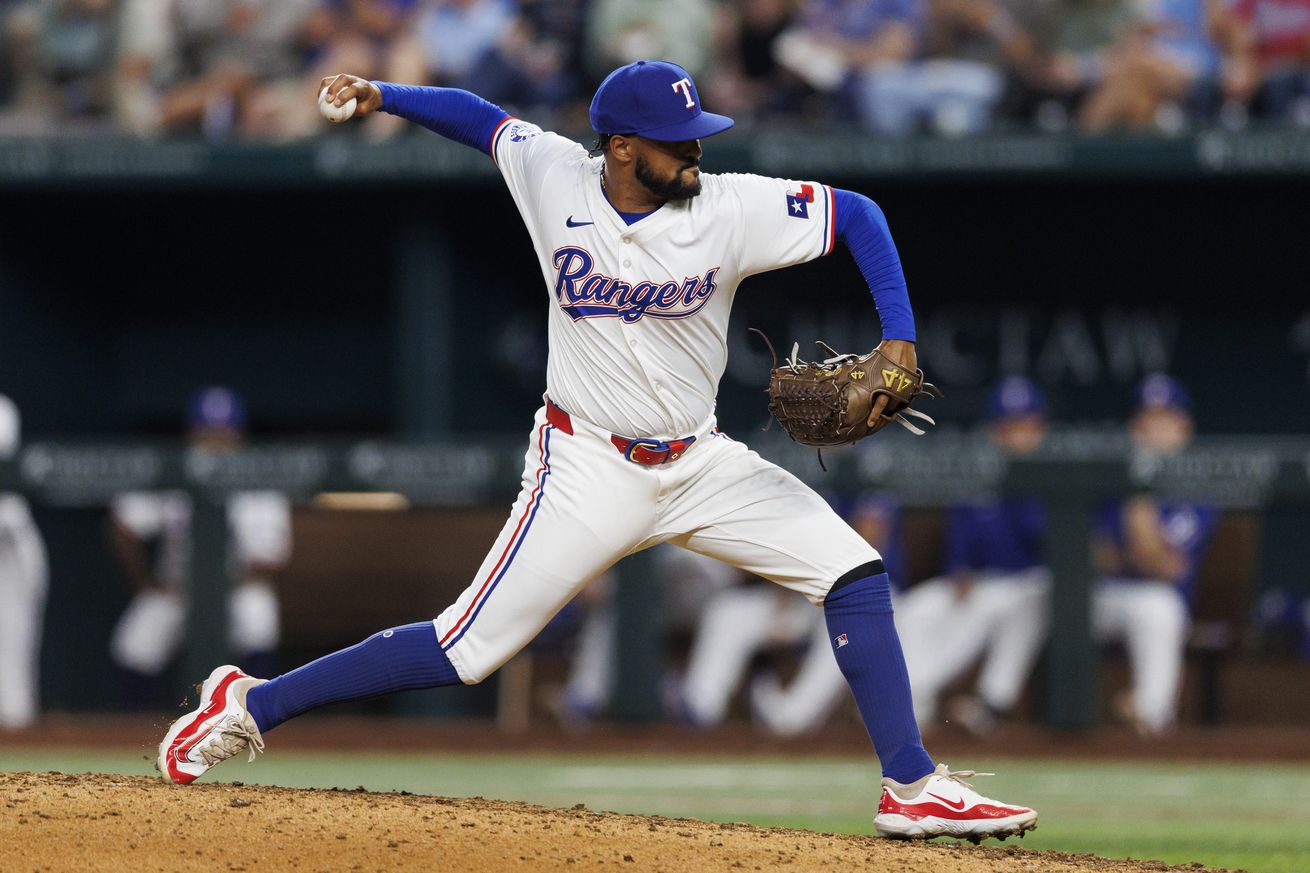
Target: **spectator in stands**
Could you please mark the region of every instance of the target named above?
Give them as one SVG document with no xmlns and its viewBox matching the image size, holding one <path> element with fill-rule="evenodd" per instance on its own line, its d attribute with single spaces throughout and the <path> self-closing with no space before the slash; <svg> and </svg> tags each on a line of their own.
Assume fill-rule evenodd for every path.
<svg viewBox="0 0 1310 873">
<path fill-rule="evenodd" d="M 358 70 L 360 75 L 390 81 L 425 81 L 426 67 L 422 44 L 414 31 L 418 0 L 323 0 L 306 18 L 299 40 L 306 67 L 304 76 L 287 78 L 279 87 L 265 90 L 266 99 L 259 100 L 252 110 L 258 117 L 257 126 L 264 130 L 279 131 L 285 138 L 310 135 L 323 129 L 323 121 L 314 104 L 305 99 L 322 78 L 343 69 Z M 400 132 L 405 122 L 395 116 L 383 115 L 363 131 L 370 139 L 384 139 Z"/>
<path fill-rule="evenodd" d="M 805 0 L 797 23 L 779 36 L 775 44 L 776 57 L 784 67 L 818 92 L 826 93 L 850 104 L 850 110 L 864 126 L 880 134 L 904 135 L 914 131 L 918 98 L 917 87 L 906 80 L 905 72 L 913 66 L 922 49 L 923 9 L 919 0 Z"/>
<path fill-rule="evenodd" d="M 40 645 L 48 583 L 48 566 L 44 543 L 34 523 L 27 503 L 21 495 L 0 492 L 0 731 L 21 729 L 32 725 L 39 715 L 39 687 Z M 17 407 L 7 396 L 0 394 L 0 460 L 11 460 L 16 456 L 20 437 L 20 420 Z"/>
<path fill-rule="evenodd" d="M 38 83 L 39 55 L 40 10 L 35 2 L 15 2 L 11 0 L 0 0 L 0 133 L 26 133 L 28 128 L 46 119 L 45 107 L 35 87 Z"/>
<path fill-rule="evenodd" d="M 1051 579 L 1045 560 L 1046 515 L 1041 502 L 1033 498 L 1005 498 L 982 494 L 976 501 L 954 507 L 948 513 L 945 575 L 925 581 L 904 593 L 901 603 L 910 603 L 921 615 L 932 615 L 933 638 L 905 647 L 917 717 L 924 729 L 935 726 L 940 693 L 981 659 L 982 664 L 974 692 L 950 700 L 946 716 L 977 734 L 989 731 L 1014 708 L 1046 637 Z M 1007 456 L 1026 456 L 1039 448 L 1048 430 L 1048 409 L 1044 395 L 1033 379 L 1010 375 L 994 386 L 988 401 L 989 436 L 994 445 Z"/>
<path fill-rule="evenodd" d="M 1170 729 L 1174 723 L 1189 622 L 1189 607 L 1201 559 L 1219 515 L 1213 508 L 1204 505 L 1141 494 L 1102 509 L 1094 546 L 1095 561 L 1103 577 L 1092 598 L 1093 631 L 1100 640 L 1121 639 L 1127 650 L 1132 676 L 1132 690 L 1116 698 L 1115 713 L 1129 721 L 1144 735 L 1157 735 Z M 1194 435 L 1190 399 L 1184 386 L 1172 377 L 1156 373 L 1138 386 L 1136 411 L 1128 426 L 1134 450 L 1147 455 L 1170 455 L 1184 450 Z"/>
<path fill-rule="evenodd" d="M 49 134 L 73 124 L 82 125 L 105 117 L 110 100 L 111 84 L 108 72 L 113 52 L 115 10 L 111 0 L 47 0 L 43 2 L 7 3 L 0 6 L 0 104 L 11 104 L 2 126 L 17 133 Z"/>
<path fill-rule="evenodd" d="M 842 701 L 849 699 L 849 691 L 833 655 L 833 642 L 821 617 L 809 624 L 809 633 L 788 643 L 793 647 L 798 642 L 806 643 L 798 667 L 790 681 L 784 684 L 776 672 L 763 672 L 752 679 L 750 686 L 751 711 L 756 724 L 771 733 L 789 736 L 817 731 L 827 723 Z M 877 548 L 894 586 L 893 597 L 903 649 L 906 643 L 905 631 L 911 629 L 936 635 L 932 616 L 904 611 L 899 586 L 906 576 L 898 503 L 888 495 L 876 493 L 861 497 L 840 510 L 851 526 Z"/>
<path fill-rule="evenodd" d="M 936 132 L 954 135 L 984 130 L 1002 91 L 1003 78 L 991 65 L 957 57 L 925 57 L 930 0 L 807 0 L 800 24 L 780 36 L 777 46 L 779 61 L 818 90 L 847 92 L 860 122 L 868 129 L 887 136 L 905 136 L 925 127 Z"/>
<path fill-rule="evenodd" d="M 707 86 L 715 91 L 714 103 L 731 113 L 741 128 L 763 118 L 804 114 L 808 93 L 804 84 L 781 66 L 776 56 L 778 38 L 794 23 L 795 7 L 789 0 L 736 0 L 722 7 L 723 25 L 718 34 L 716 52 L 719 60 Z"/>
<path fill-rule="evenodd" d="M 1117 128 L 1154 128 L 1167 132 L 1177 132 L 1191 119 L 1204 118 L 1214 111 L 1224 96 L 1238 97 L 1245 88 L 1246 70 L 1241 63 L 1230 63 L 1233 9 L 1223 0 L 1135 0 L 1136 22 L 1120 37 L 1106 58 L 1103 77 L 1081 109 L 1081 125 L 1092 133 Z"/>
<path fill-rule="evenodd" d="M 417 23 L 430 83 L 443 86 L 465 85 L 470 74 L 481 59 L 507 38 L 514 23 L 513 7 L 505 0 L 429 0 L 419 13 Z"/>
<path fill-rule="evenodd" d="M 1087 96 L 1099 87 L 1103 80 L 1115 46 L 1131 29 L 1136 19 L 1133 0 L 1052 0 L 1035 8 L 1032 17 L 1033 51 L 1022 73 L 1027 88 L 1028 110 L 1035 112 L 1038 125 L 1047 130 L 1060 130 L 1067 126 L 1070 117 L 1078 114 Z"/>
<path fill-rule="evenodd" d="M 321 0 L 125 0 L 122 11 L 116 93 L 116 113 L 123 128 L 142 135 L 198 131 L 213 139 L 241 133 L 254 136 L 282 134 L 279 128 L 267 129 L 287 117 L 260 106 L 258 101 L 272 99 L 268 91 L 283 83 L 285 94 L 304 78 L 307 59 L 318 47 L 311 42 L 323 38 L 322 19 L 315 15 Z M 313 112 L 312 104 L 299 93 L 296 105 L 308 105 Z M 278 102 L 290 113 L 296 110 L 288 100 Z"/>
<path fill-rule="evenodd" d="M 645 0 L 592 0 L 588 14 L 587 54 L 588 66 L 593 76 L 599 78 L 617 67 L 637 60 L 657 58 L 676 63 L 696 77 L 708 71 L 715 59 L 711 57 L 716 21 L 715 4 L 709 0 L 664 0 L 656 4 Z"/>
<path fill-rule="evenodd" d="M 1254 73 L 1251 89 L 1254 93 L 1254 107 L 1259 117 L 1282 121 L 1291 120 L 1302 126 L 1310 126 L 1310 0 L 1237 0 L 1235 9 L 1239 20 L 1246 29 L 1245 37 L 1253 52 Z"/>
<path fill-rule="evenodd" d="M 186 603 L 191 547 L 191 496 L 175 492 L 132 492 L 118 495 L 111 504 L 110 533 L 115 556 L 136 593 L 111 634 L 110 658 L 123 670 L 128 704 L 147 703 L 153 681 L 168 666 L 182 644 L 187 608 Z M 243 664 L 263 664 L 262 671 L 276 672 L 273 660 L 280 636 L 279 606 L 270 576 L 290 558 L 290 505 L 283 494 L 271 491 L 239 492 L 228 499 L 227 514 L 234 579 L 229 599 L 229 643 Z M 195 394 L 188 409 L 189 449 L 198 453 L 225 453 L 237 450 L 245 441 L 246 412 L 241 398 L 227 388 L 210 387 Z"/>
<path fill-rule="evenodd" d="M 520 0 L 512 23 L 503 37 L 476 61 L 466 77 L 466 84 L 490 101 L 534 117 L 552 117 L 567 109 L 580 92 L 580 71 L 586 19 L 584 0 Z"/>
<path fill-rule="evenodd" d="M 928 0 L 929 17 L 926 38 L 926 55 L 933 70 L 969 84 L 974 112 L 999 112 L 1001 99 L 1008 96 L 1007 104 L 1015 103 L 1025 76 L 1034 59 L 1035 43 L 1030 29 L 1037 11 L 1045 6 L 1037 0 Z M 959 123 L 963 117 L 957 107 L 957 119 L 945 114 L 938 126 L 949 132 L 973 132 L 984 127 L 989 119 L 982 116 L 970 119 L 966 126 Z"/>
</svg>

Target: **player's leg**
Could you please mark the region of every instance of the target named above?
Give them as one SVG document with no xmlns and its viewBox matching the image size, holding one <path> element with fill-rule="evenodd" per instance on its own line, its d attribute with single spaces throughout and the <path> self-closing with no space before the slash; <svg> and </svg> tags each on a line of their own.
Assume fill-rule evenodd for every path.
<svg viewBox="0 0 1310 873">
<path fill-rule="evenodd" d="M 344 652 L 336 653 L 268 683 L 252 693 L 251 706 L 262 731 L 302 712 L 324 704 L 411 689 L 482 681 L 526 645 L 576 592 L 629 551 L 649 530 L 651 515 L 642 516 L 641 505 L 654 505 L 653 483 L 642 481 L 616 452 L 598 453 L 582 434 L 570 435 L 549 424 L 541 412 L 526 457 L 520 493 L 509 517 L 470 585 L 435 619 L 385 631 Z M 643 484 L 653 492 L 643 501 L 640 490 Z"/>
<path fill-rule="evenodd" d="M 939 698 L 943 689 L 979 657 L 985 644 L 987 630 L 976 621 L 974 602 L 979 593 L 976 585 L 969 589 L 962 589 L 950 577 L 936 577 L 907 589 L 896 601 L 897 626 L 907 666 L 918 724 L 926 726 L 936 722 Z"/>
<path fill-rule="evenodd" d="M 647 538 L 653 519 L 655 485 L 594 435 L 567 433 L 546 420 L 544 409 L 539 411 L 524 469 L 522 489 L 509 518 L 470 586 L 437 618 L 382 631 L 352 647 L 330 654 L 270 681 L 257 680 L 232 667 L 217 668 L 202 688 L 200 710 L 175 722 L 160 747 L 160 770 L 172 782 L 189 782 L 214 764 L 244 750 L 262 748 L 262 734 L 289 719 L 320 706 L 405 690 L 480 682 L 529 642 L 581 587 Z"/>
<path fill-rule="evenodd" d="M 1122 640 L 1129 659 L 1132 687 L 1115 697 L 1114 706 L 1117 715 L 1129 721 L 1142 733 L 1152 733 L 1160 730 L 1171 722 L 1181 669 L 1182 648 L 1186 630 L 1186 609 L 1175 591 L 1168 597 L 1153 598 L 1151 589 L 1164 583 L 1145 583 L 1138 579 L 1111 579 L 1103 580 L 1094 590 L 1092 600 L 1092 628 L 1094 636 L 1100 642 Z"/>
<path fill-rule="evenodd" d="M 702 726 L 716 725 L 724 719 L 733 693 L 739 686 L 753 657 L 773 639 L 779 605 L 776 589 L 756 585 L 725 590 L 714 596 L 705 607 L 693 639 L 682 689 L 682 700 L 688 719 Z"/>
<path fill-rule="evenodd" d="M 607 573 L 596 580 L 584 591 L 579 600 L 584 612 L 568 674 L 558 702 L 558 714 L 567 722 L 591 718 L 598 714 L 608 705 L 612 691 L 615 644 L 615 622 L 613 606 L 613 577 Z"/>
<path fill-rule="evenodd" d="M 1045 568 L 1036 568 L 1028 572 L 990 581 L 989 603 L 981 610 L 983 623 L 989 628 L 989 640 L 977 684 L 978 695 L 983 705 L 994 714 L 1003 714 L 1013 708 L 1045 642 L 1049 621 L 1050 591 L 1050 572 Z"/>
<path fill-rule="evenodd" d="M 802 593 L 814 603 L 823 605 L 839 666 L 849 683 L 887 777 L 910 783 L 934 770 L 931 760 L 923 748 L 914 715 L 904 660 L 892 617 L 890 586 L 877 552 L 831 510 L 825 501 L 791 474 L 767 462 L 741 444 L 719 436 L 688 453 L 679 472 L 687 484 L 663 510 L 658 525 L 675 536 L 674 543 L 718 559 Z"/>
<path fill-rule="evenodd" d="M 670 473 L 673 498 L 663 507 L 657 524 L 660 535 L 802 593 L 822 607 L 839 669 L 846 678 L 884 770 L 884 792 L 874 827 L 888 836 L 953 835 L 975 837 L 1023 832 L 1035 825 L 1036 813 L 1024 807 L 1011 807 L 983 798 L 943 765 L 935 766 L 924 749 L 914 715 L 907 672 L 893 617 L 890 584 L 876 551 L 832 511 L 826 502 L 793 476 L 731 440 L 716 438 L 684 457 L 685 466 Z"/>
<path fill-rule="evenodd" d="M 34 527 L 28 525 L 27 529 L 15 528 L 3 532 L 0 548 L 0 729 L 16 729 L 28 726 L 36 719 L 39 710 L 38 689 L 40 640 L 47 584 L 47 572 L 44 548 Z"/>
<path fill-rule="evenodd" d="M 249 672 L 256 674 L 266 674 L 272 672 L 276 664 L 276 654 L 281 638 L 280 611 L 276 592 L 271 584 L 263 579 L 248 579 L 234 586 L 230 592 L 228 601 L 229 621 L 229 646 Z"/>
<path fill-rule="evenodd" d="M 751 684 L 751 702 L 753 715 L 767 730 L 780 735 L 789 736 L 818 730 L 827 720 L 833 711 L 846 697 L 848 685 L 833 655 L 826 624 L 820 616 L 816 616 L 810 645 L 806 650 L 796 674 L 785 688 L 773 674 L 766 674 Z"/>
<path fill-rule="evenodd" d="M 177 653 L 185 630 L 185 602 L 177 588 L 153 588 L 140 591 L 135 594 L 113 628 L 109 644 L 109 656 L 118 669 L 122 702 L 130 707 L 140 708 L 150 700 L 158 678 Z"/>
<path fill-rule="evenodd" d="M 1140 582 L 1125 593 L 1134 603 L 1128 612 L 1124 636 L 1133 678 L 1133 708 L 1141 727 L 1149 733 L 1158 733 L 1171 727 L 1174 721 L 1183 664 L 1183 656 L 1189 620 L 1185 601 L 1174 585 L 1166 582 Z"/>
</svg>

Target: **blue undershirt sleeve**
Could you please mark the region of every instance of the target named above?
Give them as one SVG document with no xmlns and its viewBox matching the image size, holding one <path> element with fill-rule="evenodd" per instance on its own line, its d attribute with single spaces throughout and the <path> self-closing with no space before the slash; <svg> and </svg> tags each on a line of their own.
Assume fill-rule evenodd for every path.
<svg viewBox="0 0 1310 873">
<path fill-rule="evenodd" d="M 864 195 L 841 189 L 832 189 L 836 237 L 844 241 L 854 258 L 868 284 L 881 320 L 884 340 L 916 340 L 915 324 L 900 260 L 883 213 L 876 203 Z"/>
<path fill-rule="evenodd" d="M 491 155 L 491 137 L 501 122 L 510 116 L 503 109 L 470 92 L 458 89 L 375 82 L 382 94 L 381 110 L 417 123 L 442 136 Z"/>
</svg>

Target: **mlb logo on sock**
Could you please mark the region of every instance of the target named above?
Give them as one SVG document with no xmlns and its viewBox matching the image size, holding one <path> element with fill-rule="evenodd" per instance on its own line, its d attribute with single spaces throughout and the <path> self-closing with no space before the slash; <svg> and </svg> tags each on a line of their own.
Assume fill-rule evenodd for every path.
<svg viewBox="0 0 1310 873">
<path fill-rule="evenodd" d="M 846 634 L 844 633 L 835 638 L 835 644 L 836 648 L 840 648 L 846 646 L 849 642 Z"/>
</svg>

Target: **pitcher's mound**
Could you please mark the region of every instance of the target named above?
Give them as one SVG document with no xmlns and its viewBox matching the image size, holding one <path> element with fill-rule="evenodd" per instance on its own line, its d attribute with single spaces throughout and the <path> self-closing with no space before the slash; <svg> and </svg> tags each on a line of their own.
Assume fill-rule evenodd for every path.
<svg viewBox="0 0 1310 873">
<path fill-rule="evenodd" d="M 781 829 L 537 807 L 519 803 L 340 790 L 287 789 L 215 783 L 178 787 L 141 776 L 0 773 L 0 853 L 5 871 L 139 871 L 197 869 L 224 871 L 377 871 L 381 870 L 524 871 L 670 871 L 817 871 L 867 870 L 934 873 L 1073 873 L 1077 871 L 1157 871 L 1175 869 L 1159 863 L 1111 861 L 1090 856 L 941 843 L 909 843 Z"/>
</svg>

